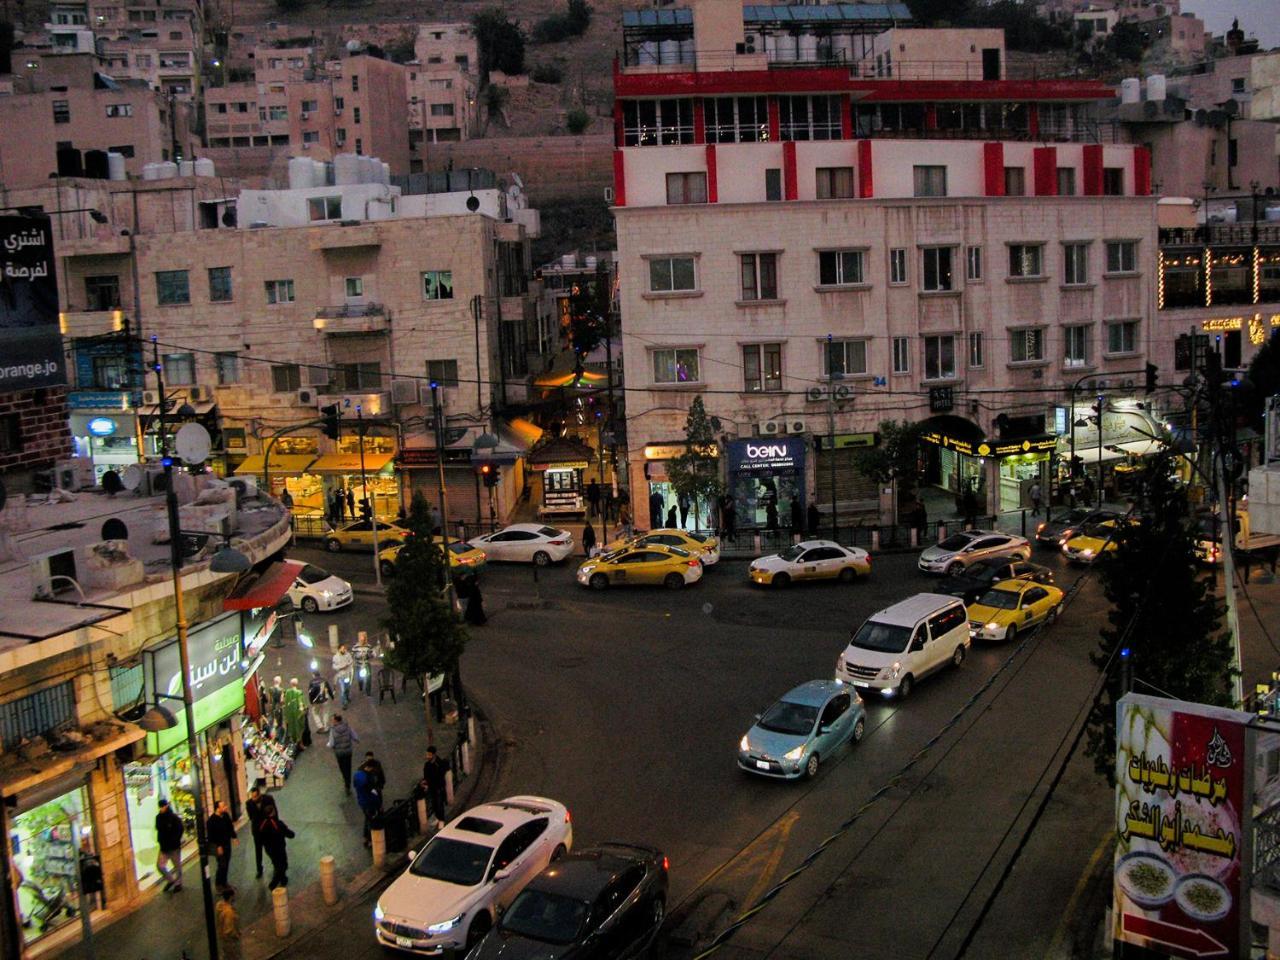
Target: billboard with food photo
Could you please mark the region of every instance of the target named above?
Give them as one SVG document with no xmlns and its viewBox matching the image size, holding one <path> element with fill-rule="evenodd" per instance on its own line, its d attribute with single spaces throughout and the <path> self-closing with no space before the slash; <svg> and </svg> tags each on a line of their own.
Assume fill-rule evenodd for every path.
<svg viewBox="0 0 1280 960">
<path fill-rule="evenodd" d="M 1117 704 L 1116 795 L 1117 844 L 1114 871 L 1114 934 L 1118 941 L 1140 945 L 1172 957 L 1247 957 L 1249 904 L 1246 870 L 1252 748 L 1251 715 L 1233 710 L 1129 693 Z"/>
</svg>

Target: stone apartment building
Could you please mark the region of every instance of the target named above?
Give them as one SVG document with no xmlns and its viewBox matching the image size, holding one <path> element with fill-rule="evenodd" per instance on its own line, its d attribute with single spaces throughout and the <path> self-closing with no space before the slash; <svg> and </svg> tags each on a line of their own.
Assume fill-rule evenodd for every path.
<svg viewBox="0 0 1280 960">
<path fill-rule="evenodd" d="M 425 157 L 426 143 L 466 140 L 473 136 L 476 128 L 479 54 L 476 40 L 468 23 L 421 24 L 415 44 L 415 62 L 409 65 L 409 121 L 411 146 L 414 151 L 415 169 L 420 169 Z"/>
<path fill-rule="evenodd" d="M 741 526 L 765 525 L 770 503 L 784 516 L 792 500 L 852 517 L 893 514 L 893 492 L 856 473 L 851 449 L 874 443 L 880 421 L 905 418 L 925 425 L 923 486 L 954 495 L 972 489 L 989 511 L 1021 508 L 1032 483 L 1058 490 L 1072 423 L 1104 392 L 1110 409 L 1154 428 L 1141 390 L 1143 365 L 1173 352 L 1152 330 L 1156 221 L 1146 149 L 1097 141 L 1094 108 L 1110 91 L 1098 82 L 1016 80 L 1006 76 L 1002 38 L 987 32 L 939 31 L 926 61 L 899 58 L 904 46 L 880 35 L 896 24 L 845 18 L 840 7 L 794 8 L 809 17 L 822 10 L 823 33 L 797 36 L 772 8 L 744 8 L 730 0 L 699 0 L 667 22 L 645 10 L 624 18 L 625 65 L 615 75 L 615 183 L 632 497 L 645 524 L 645 505 L 654 492 L 672 502 L 664 463 L 679 453 L 688 402 L 698 394 L 719 424 L 721 462 Z M 1107 435 L 1119 453 L 1094 447 L 1093 469 L 1146 449 L 1138 432 L 1125 428 Z M 690 44 L 690 56 L 662 57 L 663 43 Z"/>
</svg>

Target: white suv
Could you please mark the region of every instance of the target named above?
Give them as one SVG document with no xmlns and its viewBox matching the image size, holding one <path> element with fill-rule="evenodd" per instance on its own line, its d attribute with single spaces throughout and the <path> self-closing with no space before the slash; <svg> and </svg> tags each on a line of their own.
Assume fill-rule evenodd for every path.
<svg viewBox="0 0 1280 960">
<path fill-rule="evenodd" d="M 381 945 L 419 954 L 437 956 L 447 951 L 470 950 L 485 934 L 524 886 L 554 859 L 558 859 L 572 847 L 572 828 L 569 810 L 559 802 L 535 796 L 518 796 L 474 807 L 442 828 L 417 855 L 410 853 L 411 866 L 382 893 L 374 912 L 376 938 Z"/>
</svg>

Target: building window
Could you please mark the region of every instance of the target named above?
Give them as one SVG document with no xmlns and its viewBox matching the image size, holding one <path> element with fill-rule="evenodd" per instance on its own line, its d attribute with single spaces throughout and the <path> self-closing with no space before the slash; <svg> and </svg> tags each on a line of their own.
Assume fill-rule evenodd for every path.
<svg viewBox="0 0 1280 960">
<path fill-rule="evenodd" d="M 913 167 L 914 197 L 947 197 L 946 167 L 939 165 L 917 165 Z"/>
<path fill-rule="evenodd" d="M 889 252 L 890 264 L 890 272 L 889 283 L 893 285 L 903 285 L 907 283 L 907 250 L 903 248 L 891 248 Z"/>
<path fill-rule="evenodd" d="M 441 387 L 457 387 L 459 384 L 458 363 L 456 359 L 436 359 L 427 361 L 427 374 L 430 381 Z"/>
<path fill-rule="evenodd" d="M 769 139 L 767 100 L 765 96 L 730 97 L 710 98 L 704 99 L 705 134 L 707 143 L 761 142 Z"/>
<path fill-rule="evenodd" d="M 694 383 L 700 381 L 699 360 L 699 351 L 695 348 L 657 349 L 652 352 L 654 382 L 659 384 L 668 383 Z"/>
<path fill-rule="evenodd" d="M 1042 328 L 1029 328 L 1010 331 L 1010 363 L 1017 363 L 1042 361 L 1044 357 L 1044 332 Z"/>
<path fill-rule="evenodd" d="M 335 131 L 335 141 L 336 145 L 341 146 L 346 143 L 347 136 L 347 132 L 345 128 L 337 128 Z"/>
<path fill-rule="evenodd" d="M 954 339 L 953 335 L 924 336 L 925 358 L 925 379 L 955 379 L 955 362 Z"/>
<path fill-rule="evenodd" d="M 427 271 L 422 273 L 423 289 L 423 295 L 425 300 L 453 300 L 453 285 L 451 269 L 441 271 Z"/>
<path fill-rule="evenodd" d="M 107 104 L 105 109 L 107 118 L 124 117 L 131 117 L 133 114 L 132 104 L 128 103 L 118 103 L 116 104 Z"/>
<path fill-rule="evenodd" d="M 345 102 L 344 97 L 340 96 L 335 96 L 333 99 L 334 114 L 341 113 L 344 108 Z"/>
<path fill-rule="evenodd" d="M 1246 93 L 1246 82 L 1244 77 L 1235 77 L 1231 79 L 1231 92 L 1235 94 Z"/>
<path fill-rule="evenodd" d="M 361 109 L 359 106 L 353 107 L 352 116 L 353 123 L 357 124 L 361 124 Z"/>
<path fill-rule="evenodd" d="M 1040 278 L 1043 274 L 1043 245 L 1037 244 L 1010 244 L 1009 249 L 1009 277 L 1014 278 Z"/>
<path fill-rule="evenodd" d="M 1137 352 L 1138 340 L 1138 321 L 1121 321 L 1108 324 L 1108 354 L 1129 354 Z"/>
<path fill-rule="evenodd" d="M 454 116 L 454 105 L 451 103 L 434 103 L 430 105 L 430 112 L 432 117 L 450 117 Z"/>
<path fill-rule="evenodd" d="M 1056 172 L 1057 194 L 1060 196 L 1072 196 L 1076 195 L 1076 186 L 1075 169 L 1068 167 L 1057 167 Z"/>
<path fill-rule="evenodd" d="M 363 147 L 362 138 L 357 137 L 355 140 L 355 153 L 358 155 L 363 155 Z"/>
<path fill-rule="evenodd" d="M 765 173 L 765 198 L 767 202 L 778 202 L 783 200 L 782 173 L 781 168 L 766 168 Z"/>
<path fill-rule="evenodd" d="M 819 284 L 825 286 L 855 285 L 864 283 L 864 250 L 837 250 L 835 251 L 819 251 Z"/>
<path fill-rule="evenodd" d="M 944 292 L 954 290 L 953 261 L 953 247 L 930 247 L 922 249 L 923 271 L 922 288 L 928 292 Z"/>
<path fill-rule="evenodd" d="M 1089 245 L 1085 243 L 1065 243 L 1063 247 L 1064 266 L 1063 271 L 1063 283 L 1067 285 L 1082 285 L 1088 283 L 1088 251 Z"/>
<path fill-rule="evenodd" d="M 1137 243 L 1133 241 L 1107 241 L 1106 247 L 1107 273 L 1132 273 L 1136 271 L 1136 251 Z"/>
<path fill-rule="evenodd" d="M 966 279 L 969 281 L 982 281 L 982 248 L 977 246 L 969 246 L 966 252 Z"/>
<path fill-rule="evenodd" d="M 344 282 L 345 295 L 346 299 L 351 300 L 359 299 L 364 296 L 363 277 L 347 277 Z"/>
<path fill-rule="evenodd" d="M 121 305 L 119 275 L 85 276 L 86 309 L 90 311 L 102 311 L 119 309 Z"/>
<path fill-rule="evenodd" d="M 694 143 L 693 103 L 691 99 L 673 99 L 655 100 L 628 100 L 623 103 L 624 146 L 671 145 Z"/>
<path fill-rule="evenodd" d="M 743 345 L 744 390 L 748 392 L 780 392 L 782 385 L 781 363 L 782 349 L 781 343 Z"/>
<path fill-rule="evenodd" d="M 167 385 L 191 385 L 196 383 L 194 356 L 191 352 L 163 355 L 163 370 Z"/>
<path fill-rule="evenodd" d="M 1004 167 L 1004 192 L 1006 196 L 1025 196 L 1025 169 L 1021 167 Z"/>
<path fill-rule="evenodd" d="M 301 388 L 300 367 L 296 364 L 281 364 L 272 366 L 271 370 L 272 376 L 272 388 L 274 392 L 281 393 L 295 392 Z"/>
<path fill-rule="evenodd" d="M 842 376 L 858 376 L 867 374 L 867 339 L 848 339 L 844 340 L 822 341 L 823 377 L 834 378 Z"/>
<path fill-rule="evenodd" d="M 153 59 L 151 54 L 135 54 L 135 66 L 140 69 L 149 70 L 153 67 Z"/>
<path fill-rule="evenodd" d="M 778 96 L 780 139 L 784 141 L 837 140 L 842 136 L 842 96 L 835 94 L 788 95 Z"/>
<path fill-rule="evenodd" d="M 816 168 L 816 199 L 850 199 L 854 197 L 854 180 L 852 167 Z"/>
<path fill-rule="evenodd" d="M 698 204 L 707 202 L 706 179 L 706 174 L 702 172 L 689 172 L 687 173 L 667 173 L 666 179 L 667 203 L 672 205 L 683 204 Z"/>
<path fill-rule="evenodd" d="M 1064 328 L 1064 365 L 1069 368 L 1074 367 L 1086 367 L 1089 363 L 1089 325 L 1077 325 Z"/>
<path fill-rule="evenodd" d="M 741 274 L 741 301 L 773 300 L 778 299 L 777 271 L 777 253 L 751 253 L 740 256 Z"/>
<path fill-rule="evenodd" d="M 80 387 L 104 390 L 123 390 L 129 388 L 131 375 L 129 360 L 122 355 L 92 356 L 92 377 L 90 381 L 80 383 Z"/>
<path fill-rule="evenodd" d="M 230 302 L 233 298 L 231 267 L 227 266 L 208 268 L 209 296 L 211 302 Z"/>
<path fill-rule="evenodd" d="M 290 279 L 281 279 L 265 281 L 266 302 L 270 305 L 285 303 L 291 303 L 295 301 L 294 281 Z"/>
<path fill-rule="evenodd" d="M 892 342 L 892 355 L 893 365 L 892 369 L 894 374 L 907 374 L 910 370 L 910 339 L 906 337 L 893 337 Z"/>
<path fill-rule="evenodd" d="M 0 748 L 7 752 L 14 751 L 22 742 L 39 737 L 48 738 L 55 730 L 76 725 L 76 700 L 73 681 L 69 680 L 0 705 Z M 65 847 L 49 844 L 50 851 L 66 851 Z M 6 432 L 0 428 L 0 439 Z"/>
<path fill-rule="evenodd" d="M 70 105 L 68 100 L 53 100 L 52 104 L 53 120 L 55 124 L 63 124 L 70 123 L 71 119 Z"/>
<path fill-rule="evenodd" d="M 351 78 L 351 88 L 353 92 L 359 92 L 359 77 L 354 74 Z"/>
<path fill-rule="evenodd" d="M 313 113 L 318 112 L 318 100 L 302 100 L 300 107 L 301 111 L 305 113 Z"/>
<path fill-rule="evenodd" d="M 126 158 L 133 158 L 135 155 L 135 150 L 132 144 L 109 146 L 109 152 L 115 152 Z"/>
<path fill-rule="evenodd" d="M 696 284 L 694 257 L 657 257 L 649 259 L 649 293 L 667 293 L 696 290 Z"/>
<path fill-rule="evenodd" d="M 157 271 L 155 275 L 157 295 L 157 304 L 162 305 L 180 305 L 190 303 L 189 275 L 187 270 L 172 270 L 168 271 Z"/>
<path fill-rule="evenodd" d="M 379 361 L 361 362 L 341 363 L 331 372 L 332 384 L 340 390 L 350 392 L 379 390 L 382 386 L 382 379 Z"/>
<path fill-rule="evenodd" d="M 308 198 L 308 206 L 309 220 L 313 222 L 319 221 L 340 219 L 342 214 L 341 207 L 341 196 L 328 196 Z"/>
<path fill-rule="evenodd" d="M 1115 196 L 1123 195 L 1124 191 L 1124 168 L 1108 167 L 1103 169 L 1103 194 Z"/>
<path fill-rule="evenodd" d="M 968 334 L 968 368 L 982 368 L 984 364 L 984 337 L 982 332 L 972 332 Z"/>
<path fill-rule="evenodd" d="M 238 355 L 233 352 L 220 352 L 215 355 L 217 382 L 221 385 L 226 385 L 238 383 L 240 378 Z"/>
</svg>

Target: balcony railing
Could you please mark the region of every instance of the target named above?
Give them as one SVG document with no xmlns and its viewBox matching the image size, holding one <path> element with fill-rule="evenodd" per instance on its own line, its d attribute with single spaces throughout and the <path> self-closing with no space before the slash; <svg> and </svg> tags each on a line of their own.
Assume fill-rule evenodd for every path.
<svg viewBox="0 0 1280 960">
<path fill-rule="evenodd" d="M 338 305 L 317 308 L 316 314 L 317 318 L 330 319 L 338 319 L 385 316 L 386 312 L 384 305 L 370 302 L 371 303 L 345 303 Z"/>
<path fill-rule="evenodd" d="M 383 305 L 375 303 L 345 303 L 316 309 L 313 324 L 316 330 L 329 334 L 347 334 L 385 332 L 389 329 L 390 322 L 388 313 Z"/>
<path fill-rule="evenodd" d="M 1260 221 L 1256 223 L 1215 224 L 1203 225 L 1192 228 L 1161 228 L 1158 233 L 1159 242 L 1162 246 L 1249 245 L 1255 243 L 1264 244 L 1280 244 L 1280 223 Z"/>
</svg>

